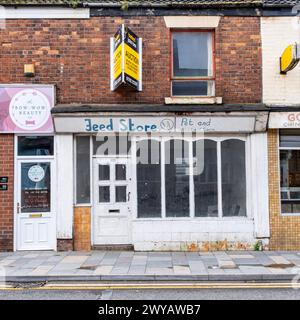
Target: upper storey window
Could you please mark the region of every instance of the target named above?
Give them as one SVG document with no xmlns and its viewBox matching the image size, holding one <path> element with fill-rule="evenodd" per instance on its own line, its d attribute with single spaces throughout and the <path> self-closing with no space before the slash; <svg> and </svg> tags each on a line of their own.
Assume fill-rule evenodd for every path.
<svg viewBox="0 0 300 320">
<path fill-rule="evenodd" d="M 179 31 L 174 30 L 172 33 L 172 96 L 188 96 L 198 97 L 205 96 L 214 96 L 214 82 L 215 78 L 214 69 L 214 31 Z"/>
</svg>

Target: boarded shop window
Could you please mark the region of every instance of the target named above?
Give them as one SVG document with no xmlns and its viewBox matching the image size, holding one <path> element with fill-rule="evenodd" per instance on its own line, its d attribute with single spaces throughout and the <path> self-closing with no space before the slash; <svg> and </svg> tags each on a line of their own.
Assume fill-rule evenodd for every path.
<svg viewBox="0 0 300 320">
<path fill-rule="evenodd" d="M 213 51 L 214 33 L 211 31 L 172 31 L 172 96 L 214 96 L 214 76 Z"/>
<path fill-rule="evenodd" d="M 90 136 L 77 136 L 76 139 L 76 204 L 87 204 L 91 202 L 90 195 Z"/>
<path fill-rule="evenodd" d="M 287 214 L 300 214 L 300 130 L 282 130 L 280 133 L 280 170 L 281 200 L 281 209 L 282 213 Z"/>
</svg>

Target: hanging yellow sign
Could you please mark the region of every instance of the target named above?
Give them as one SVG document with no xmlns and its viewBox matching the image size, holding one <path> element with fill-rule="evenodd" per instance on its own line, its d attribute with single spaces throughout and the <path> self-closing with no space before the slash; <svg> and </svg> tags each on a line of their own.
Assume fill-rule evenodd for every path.
<svg viewBox="0 0 300 320">
<path fill-rule="evenodd" d="M 300 58 L 300 54 L 299 45 L 297 44 L 293 44 L 286 47 L 280 58 L 280 73 L 285 74 L 289 71 L 295 68 L 298 63 Z"/>
<path fill-rule="evenodd" d="M 113 91 L 117 89 L 120 85 L 125 84 L 129 85 L 135 88 L 136 90 L 141 91 L 142 87 L 142 39 L 137 36 L 128 28 L 123 25 L 121 25 L 118 30 L 114 37 L 111 41 L 111 90 Z"/>
</svg>

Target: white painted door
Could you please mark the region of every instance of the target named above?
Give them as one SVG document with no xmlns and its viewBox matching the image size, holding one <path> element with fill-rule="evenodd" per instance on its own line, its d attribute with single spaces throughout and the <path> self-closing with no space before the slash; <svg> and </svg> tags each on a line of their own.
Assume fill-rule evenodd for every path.
<svg viewBox="0 0 300 320">
<path fill-rule="evenodd" d="M 54 189 L 53 161 L 49 160 L 36 161 L 34 160 L 20 160 L 17 165 L 18 169 L 17 190 L 17 215 L 16 219 L 17 225 L 17 250 L 55 250 L 56 243 L 55 216 L 53 201 L 54 197 L 53 193 Z"/>
<path fill-rule="evenodd" d="M 94 196 L 93 219 L 93 245 L 130 244 L 130 216 L 131 212 L 130 207 L 130 181 L 131 183 L 130 168 L 128 158 L 100 158 L 94 159 L 93 167 L 94 181 Z"/>
</svg>

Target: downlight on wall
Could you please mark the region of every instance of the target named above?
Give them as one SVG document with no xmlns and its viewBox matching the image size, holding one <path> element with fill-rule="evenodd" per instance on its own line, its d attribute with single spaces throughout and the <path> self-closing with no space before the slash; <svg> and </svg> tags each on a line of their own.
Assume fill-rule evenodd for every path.
<svg viewBox="0 0 300 320">
<path fill-rule="evenodd" d="M 35 68 L 34 64 L 25 64 L 24 67 L 24 76 L 29 77 L 34 77 L 35 75 Z"/>
</svg>

